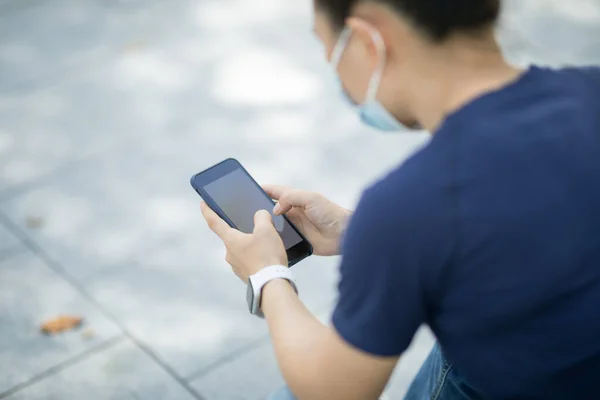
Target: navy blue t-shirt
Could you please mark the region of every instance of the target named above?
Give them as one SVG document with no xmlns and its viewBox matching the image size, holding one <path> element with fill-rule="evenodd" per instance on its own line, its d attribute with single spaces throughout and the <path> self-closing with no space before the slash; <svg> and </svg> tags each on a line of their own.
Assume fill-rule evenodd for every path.
<svg viewBox="0 0 600 400">
<path fill-rule="evenodd" d="M 483 95 L 448 117 L 427 146 L 365 192 L 350 223 L 343 244 L 339 302 L 332 318 L 336 330 L 351 344 L 367 352 L 384 356 L 401 355 L 407 348 L 421 323 L 431 326 L 447 358 L 466 381 L 491 399 L 552 399 L 599 398 L 600 360 L 600 70 L 594 68 L 554 70 L 533 67 L 514 83 L 498 91 Z"/>
</svg>

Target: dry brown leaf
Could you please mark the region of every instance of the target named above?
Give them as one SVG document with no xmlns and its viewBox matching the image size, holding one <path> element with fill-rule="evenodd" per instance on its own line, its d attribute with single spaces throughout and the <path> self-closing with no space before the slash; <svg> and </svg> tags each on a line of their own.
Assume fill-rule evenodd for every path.
<svg viewBox="0 0 600 400">
<path fill-rule="evenodd" d="M 41 327 L 41 331 L 46 334 L 51 335 L 74 329 L 75 328 L 81 326 L 84 319 L 80 317 L 64 316 L 59 316 L 43 323 Z"/>
</svg>

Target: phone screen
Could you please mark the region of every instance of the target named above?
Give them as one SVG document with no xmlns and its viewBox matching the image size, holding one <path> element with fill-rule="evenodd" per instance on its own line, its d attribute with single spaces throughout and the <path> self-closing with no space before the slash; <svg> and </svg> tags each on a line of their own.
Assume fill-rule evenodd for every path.
<svg viewBox="0 0 600 400">
<path fill-rule="evenodd" d="M 252 233 L 254 226 L 254 216 L 257 211 L 262 210 L 266 210 L 270 212 L 273 217 L 273 222 L 283 241 L 286 249 L 290 249 L 304 240 L 287 221 L 281 216 L 274 216 L 273 211 L 273 202 L 262 192 L 245 172 L 240 168 L 233 171 L 207 184 L 203 188 L 207 193 L 235 225 L 237 229 L 245 233 Z"/>
</svg>

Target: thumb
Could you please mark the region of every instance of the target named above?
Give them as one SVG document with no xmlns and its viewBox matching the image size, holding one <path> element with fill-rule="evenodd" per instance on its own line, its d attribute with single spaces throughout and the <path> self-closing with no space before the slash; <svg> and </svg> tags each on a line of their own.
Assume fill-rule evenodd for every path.
<svg viewBox="0 0 600 400">
<path fill-rule="evenodd" d="M 272 219 L 271 215 L 268 211 L 264 210 L 260 210 L 255 214 L 254 219 L 254 233 L 255 233 L 259 230 L 261 230 L 267 228 L 274 228 L 273 220 Z"/>
</svg>

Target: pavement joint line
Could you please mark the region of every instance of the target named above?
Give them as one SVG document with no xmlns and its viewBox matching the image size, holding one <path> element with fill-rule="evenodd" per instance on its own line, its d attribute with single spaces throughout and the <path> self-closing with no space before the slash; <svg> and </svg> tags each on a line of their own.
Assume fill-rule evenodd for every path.
<svg viewBox="0 0 600 400">
<path fill-rule="evenodd" d="M 250 342 L 236 350 L 220 358 L 216 361 L 201 369 L 189 375 L 186 380 L 190 382 L 200 379 L 209 374 L 217 368 L 229 363 L 233 362 L 254 350 L 266 344 L 270 341 L 270 334 L 266 334 Z M 327 312 L 328 312 L 331 307 L 330 301 L 314 312 L 314 315 L 318 316 Z"/>
<path fill-rule="evenodd" d="M 127 148 L 133 144 L 138 139 L 140 135 L 135 134 L 130 138 L 124 138 L 101 149 L 67 161 L 59 165 L 47 172 L 37 176 L 26 182 L 0 189 L 0 204 L 8 201 L 38 187 L 43 187 L 48 185 L 49 181 L 63 175 L 71 173 L 80 169 L 88 162 L 101 162 L 102 158 L 108 154 L 114 153 L 116 149 L 124 147 Z"/>
<path fill-rule="evenodd" d="M 8 397 L 47 378 L 52 376 L 60 372 L 101 352 L 109 349 L 124 341 L 127 338 L 121 334 L 120 335 L 107 340 L 97 345 L 58 364 L 27 380 L 0 394 L 0 399 Z"/>
<path fill-rule="evenodd" d="M 264 344 L 269 342 L 270 337 L 271 336 L 267 334 L 246 344 L 238 349 L 222 357 L 205 367 L 189 375 L 186 380 L 190 382 L 197 380 L 207 375 L 214 370 L 221 366 L 229 363 L 234 361 L 253 350 L 258 348 Z"/>
<path fill-rule="evenodd" d="M 22 241 L 26 248 L 42 260 L 46 266 L 72 286 L 78 293 L 94 306 L 102 315 L 113 323 L 121 330 L 123 335 L 131 340 L 141 350 L 149 357 L 196 400 L 206 400 L 184 379 L 171 367 L 159 357 L 146 345 L 139 340 L 123 325 L 119 319 L 101 305 L 101 303 L 88 293 L 84 286 L 78 282 L 75 278 L 68 274 L 62 266 L 51 258 L 29 235 L 18 226 L 0 210 L 0 223 L 3 223 L 6 228 Z"/>
</svg>

